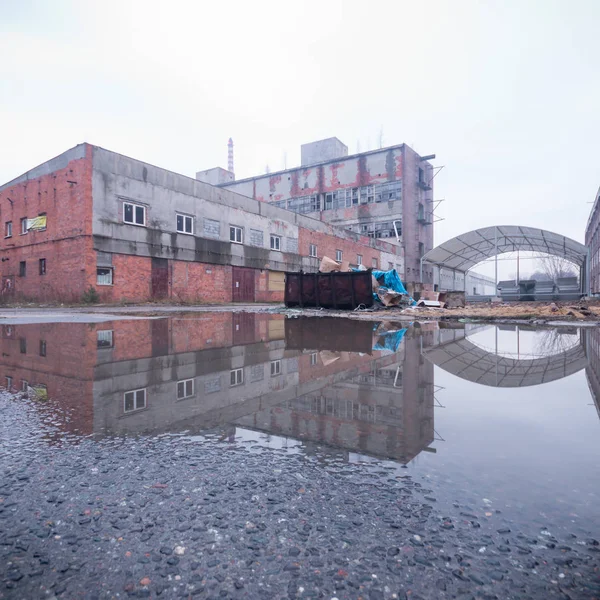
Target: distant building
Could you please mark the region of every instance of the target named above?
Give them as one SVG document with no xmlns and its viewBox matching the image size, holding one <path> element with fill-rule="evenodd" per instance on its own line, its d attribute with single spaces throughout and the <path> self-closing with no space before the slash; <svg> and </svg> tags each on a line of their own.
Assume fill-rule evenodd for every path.
<svg viewBox="0 0 600 600">
<path fill-rule="evenodd" d="M 589 267 L 590 275 L 590 294 L 600 294 L 600 188 L 596 195 L 590 214 L 586 228 L 585 235 L 585 244 L 589 250 L 589 259 L 590 263 Z"/>
<path fill-rule="evenodd" d="M 222 182 L 218 185 L 258 201 L 267 203 L 335 225 L 374 239 L 383 239 L 401 247 L 404 259 L 404 267 L 400 274 L 406 282 L 420 282 L 420 258 L 433 247 L 433 182 L 435 170 L 430 161 L 435 155 L 421 156 L 405 144 L 349 155 L 347 147 L 335 137 L 301 146 L 302 166 L 239 180 Z M 433 284 L 433 268 L 426 264 L 423 273 L 423 282 Z M 198 177 L 203 179 L 210 171 L 198 172 Z M 381 264 L 382 269 L 392 265 Z"/>
</svg>

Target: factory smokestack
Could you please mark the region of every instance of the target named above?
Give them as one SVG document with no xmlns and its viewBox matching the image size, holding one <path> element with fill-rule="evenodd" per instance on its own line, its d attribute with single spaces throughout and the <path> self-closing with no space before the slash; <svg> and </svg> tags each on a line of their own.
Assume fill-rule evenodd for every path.
<svg viewBox="0 0 600 600">
<path fill-rule="evenodd" d="M 234 173 L 234 161 L 233 146 L 233 142 L 232 138 L 229 138 L 228 145 L 228 169 L 233 175 Z"/>
</svg>

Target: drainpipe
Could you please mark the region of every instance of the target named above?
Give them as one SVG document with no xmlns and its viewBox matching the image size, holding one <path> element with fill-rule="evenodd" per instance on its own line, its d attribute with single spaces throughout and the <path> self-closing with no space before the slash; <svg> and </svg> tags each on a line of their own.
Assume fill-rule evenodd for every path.
<svg viewBox="0 0 600 600">
<path fill-rule="evenodd" d="M 420 282 L 422 285 L 423 281 L 423 259 L 421 256 L 420 261 Z"/>
</svg>

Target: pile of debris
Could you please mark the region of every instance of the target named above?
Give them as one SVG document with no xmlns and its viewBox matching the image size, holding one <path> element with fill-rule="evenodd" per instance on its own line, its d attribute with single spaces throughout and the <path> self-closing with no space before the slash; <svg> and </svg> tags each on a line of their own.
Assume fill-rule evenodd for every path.
<svg viewBox="0 0 600 600">
<path fill-rule="evenodd" d="M 384 271 L 374 269 L 371 270 L 373 293 L 376 308 L 384 308 L 395 307 L 404 308 L 415 305 L 415 301 L 408 293 L 395 269 Z M 369 270 L 364 265 L 360 265 L 356 268 L 352 268 L 348 262 L 344 261 L 339 262 L 324 256 L 321 262 L 319 270 L 321 273 L 340 272 L 361 272 Z"/>
</svg>

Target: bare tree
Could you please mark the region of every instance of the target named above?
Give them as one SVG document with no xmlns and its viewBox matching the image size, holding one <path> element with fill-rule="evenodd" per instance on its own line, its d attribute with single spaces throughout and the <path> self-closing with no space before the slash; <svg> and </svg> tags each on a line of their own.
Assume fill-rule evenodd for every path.
<svg viewBox="0 0 600 600">
<path fill-rule="evenodd" d="M 557 256 L 548 255 L 538 258 L 538 268 L 541 273 L 545 275 L 546 279 L 553 280 L 563 277 L 577 277 L 577 267 L 567 259 Z"/>
</svg>

